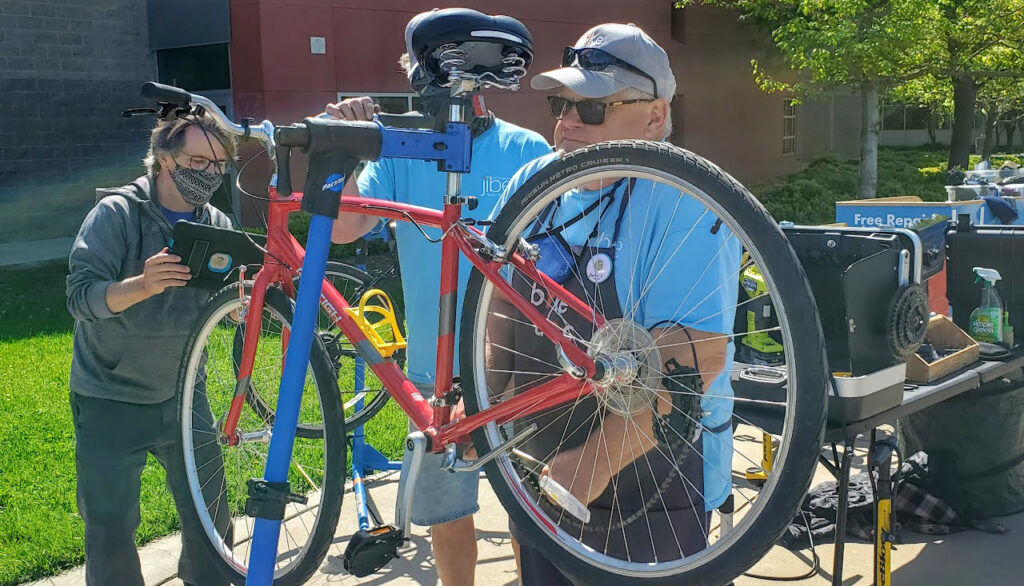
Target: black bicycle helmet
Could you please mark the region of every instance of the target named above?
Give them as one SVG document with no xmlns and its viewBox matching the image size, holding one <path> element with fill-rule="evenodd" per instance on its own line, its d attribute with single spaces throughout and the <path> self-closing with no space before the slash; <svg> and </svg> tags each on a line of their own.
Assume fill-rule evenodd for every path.
<svg viewBox="0 0 1024 586">
<path fill-rule="evenodd" d="M 406 46 L 410 58 L 409 79 L 413 90 L 425 95 L 441 93 L 448 81 L 448 72 L 453 68 L 475 75 L 491 74 L 498 80 L 506 81 L 523 76 L 533 61 L 533 40 L 528 30 L 520 21 L 508 16 L 490 16 L 475 10 L 463 8 L 447 8 L 418 14 L 408 24 L 406 30 Z"/>
</svg>

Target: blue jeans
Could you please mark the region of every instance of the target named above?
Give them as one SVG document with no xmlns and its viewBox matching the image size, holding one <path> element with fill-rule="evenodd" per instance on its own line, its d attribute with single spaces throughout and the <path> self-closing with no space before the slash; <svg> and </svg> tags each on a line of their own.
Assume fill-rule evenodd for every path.
<svg viewBox="0 0 1024 586">
<path fill-rule="evenodd" d="M 414 490 L 411 515 L 412 522 L 417 525 L 426 526 L 436 525 L 457 520 L 475 514 L 479 509 L 478 498 L 479 472 L 449 472 L 441 469 L 443 455 L 427 452 L 424 456 Z M 405 484 L 412 454 L 410 450 L 406 449 L 403 460 L 399 486 L 399 499 Z M 433 397 L 433 385 L 416 383 L 416 387 L 425 398 Z"/>
</svg>

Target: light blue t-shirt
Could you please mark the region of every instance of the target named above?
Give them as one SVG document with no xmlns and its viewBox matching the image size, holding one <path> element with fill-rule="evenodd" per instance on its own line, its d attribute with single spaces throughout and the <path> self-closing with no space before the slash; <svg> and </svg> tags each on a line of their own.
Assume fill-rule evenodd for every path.
<svg viewBox="0 0 1024 586">
<path fill-rule="evenodd" d="M 673 323 L 704 331 L 732 335 L 738 291 L 741 246 L 724 225 L 716 227 L 717 215 L 694 198 L 682 197 L 667 185 L 640 179 L 635 182 L 628 203 L 622 211 L 617 241 L 613 241 L 622 198 L 626 191 L 625 181 L 619 186 L 610 202 L 592 205 L 610 190 L 575 191 L 560 198 L 548 226 L 558 226 L 591 210 L 561 232 L 569 246 L 583 246 L 598 224 L 591 246 L 613 248 L 612 263 L 617 294 L 623 315 L 647 328 Z M 731 428 L 713 434 L 704 431 L 705 506 L 709 511 L 721 505 L 731 489 L 732 432 Z M 728 374 L 732 369 L 734 347 L 730 340 L 727 350 L 725 371 L 713 381 L 701 403 L 705 413 L 702 423 L 708 431 L 723 426 L 731 420 L 733 395 Z M 508 197 L 534 173 L 556 160 L 558 155 L 553 153 L 524 166 L 510 181 L 503 199 Z M 570 279 L 583 278 L 585 268 L 581 267 Z"/>
<path fill-rule="evenodd" d="M 396 233 L 405 302 L 405 313 L 408 333 L 407 372 L 413 383 L 433 383 L 436 363 L 440 286 L 441 244 L 429 242 L 411 222 L 398 222 Z M 479 205 L 474 211 L 463 205 L 463 217 L 484 220 L 492 214 L 512 176 L 526 163 L 551 152 L 551 146 L 537 133 L 495 118 L 494 125 L 473 140 L 471 173 L 462 175 L 462 195 L 478 197 Z M 447 175 L 437 171 L 437 163 L 405 159 L 386 159 L 369 163 L 358 178 L 359 194 L 383 199 L 440 210 L 447 187 Z M 460 257 L 457 316 L 461 316 L 461 309 L 466 286 L 472 265 Z M 459 373 L 458 327 L 456 331 L 455 374 Z M 440 229 L 424 228 L 433 240 L 440 236 Z"/>
</svg>

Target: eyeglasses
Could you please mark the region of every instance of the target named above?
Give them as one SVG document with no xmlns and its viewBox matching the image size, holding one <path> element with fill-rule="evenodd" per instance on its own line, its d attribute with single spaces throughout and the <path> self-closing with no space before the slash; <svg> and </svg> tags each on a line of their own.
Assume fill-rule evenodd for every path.
<svg viewBox="0 0 1024 586">
<path fill-rule="evenodd" d="M 187 153 L 181 153 L 188 158 L 188 167 L 198 171 L 208 171 L 212 165 L 215 174 L 225 174 L 227 170 L 228 161 L 218 160 L 212 160 L 206 157 Z"/>
<path fill-rule="evenodd" d="M 658 97 L 658 88 L 656 80 L 649 74 L 603 50 L 589 47 L 579 49 L 567 46 L 564 50 L 561 63 L 561 67 L 569 67 L 577 63 L 579 67 L 591 71 L 602 71 L 611 66 L 617 66 L 646 78 L 652 82 L 654 90 L 653 95 Z"/>
<path fill-rule="evenodd" d="M 592 100 L 585 100 L 576 102 L 557 96 L 548 96 L 547 99 L 552 116 L 560 121 L 567 112 L 575 107 L 581 122 L 588 125 L 600 125 L 604 123 L 607 108 L 641 102 L 651 102 L 655 99 L 635 99 L 607 102 Z"/>
</svg>

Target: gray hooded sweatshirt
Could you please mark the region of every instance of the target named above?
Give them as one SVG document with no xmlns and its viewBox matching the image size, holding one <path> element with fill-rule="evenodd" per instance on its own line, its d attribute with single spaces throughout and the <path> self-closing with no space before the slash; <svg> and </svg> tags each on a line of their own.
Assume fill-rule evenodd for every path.
<svg viewBox="0 0 1024 586">
<path fill-rule="evenodd" d="M 66 290 L 68 309 L 75 321 L 70 387 L 73 392 L 86 396 L 140 404 L 155 404 L 171 399 L 175 394 L 178 367 L 192 328 L 202 305 L 210 297 L 210 291 L 192 287 L 171 287 L 115 315 L 106 304 L 106 289 L 111 283 L 142 274 L 145 260 L 157 253 L 169 243 L 172 228 L 151 195 L 155 189 L 154 177 L 146 175 L 123 187 L 97 190 L 97 203 L 85 219 L 72 246 Z M 221 212 L 208 204 L 196 213 L 196 222 L 231 228 L 230 220 Z"/>
</svg>

